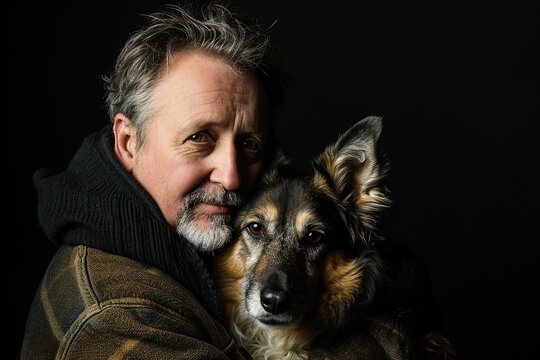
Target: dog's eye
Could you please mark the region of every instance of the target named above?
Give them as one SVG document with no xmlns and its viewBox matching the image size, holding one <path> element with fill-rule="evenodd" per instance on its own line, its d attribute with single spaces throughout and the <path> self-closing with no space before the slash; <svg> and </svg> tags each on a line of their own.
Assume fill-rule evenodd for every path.
<svg viewBox="0 0 540 360">
<path fill-rule="evenodd" d="M 253 223 L 248 224 L 247 228 L 249 232 L 253 235 L 257 236 L 262 234 L 264 229 L 263 230 L 263 226 L 259 223 L 255 222 L 251 222 Z"/>
<path fill-rule="evenodd" d="M 313 230 L 312 230 L 307 233 L 306 238 L 307 241 L 312 244 L 317 244 L 321 242 L 323 238 L 323 234 L 321 232 Z"/>
</svg>

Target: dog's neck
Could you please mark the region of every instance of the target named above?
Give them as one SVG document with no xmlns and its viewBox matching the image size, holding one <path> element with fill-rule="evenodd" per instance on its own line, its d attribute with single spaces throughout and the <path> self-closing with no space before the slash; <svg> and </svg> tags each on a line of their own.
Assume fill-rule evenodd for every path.
<svg viewBox="0 0 540 360">
<path fill-rule="evenodd" d="M 252 356 L 256 360 L 260 359 L 271 360 L 285 359 L 290 360 L 303 360 L 308 359 L 308 347 L 317 333 L 310 331 L 313 335 L 308 337 L 306 331 L 297 331 L 294 325 L 282 328 L 277 328 L 273 329 L 266 326 L 262 325 L 248 315 L 243 306 L 235 305 L 227 311 L 231 311 L 227 315 L 232 317 L 230 322 L 231 326 L 230 331 L 240 345 L 244 347 Z M 313 327 L 310 329 L 320 329 L 320 327 Z"/>
</svg>

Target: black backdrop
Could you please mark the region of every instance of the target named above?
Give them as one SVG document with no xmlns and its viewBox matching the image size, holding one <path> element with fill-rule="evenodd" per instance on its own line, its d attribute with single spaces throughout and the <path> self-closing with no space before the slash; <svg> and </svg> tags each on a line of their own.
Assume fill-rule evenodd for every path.
<svg viewBox="0 0 540 360">
<path fill-rule="evenodd" d="M 386 231 L 427 259 L 435 293 L 445 312 L 448 332 L 465 359 L 526 359 L 532 356 L 538 331 L 533 329 L 538 313 L 538 280 L 533 275 L 539 237 L 536 218 L 539 186 L 539 166 L 535 138 L 539 118 L 538 37 L 538 12 L 529 4 L 517 1 L 459 4 L 455 1 L 422 3 L 406 2 L 331 2 L 263 0 L 259 1 L 237 0 L 266 26 L 276 22 L 272 36 L 280 48 L 282 66 L 292 78 L 280 116 L 279 133 L 287 149 L 300 166 L 361 117 L 372 114 L 385 116 L 382 143 L 392 163 L 389 181 L 394 207 L 386 214 Z M 5 241 L 13 246 L 4 251 L 5 263 L 14 262 L 8 269 L 10 312 L 15 325 L 13 345 L 18 352 L 30 301 L 53 250 L 36 225 L 36 200 L 30 181 L 32 172 L 39 167 L 64 167 L 85 135 L 107 123 L 100 76 L 108 71 L 128 34 L 143 22 L 139 14 L 155 10 L 161 2 L 137 0 L 102 3 L 74 1 L 64 6 L 45 4 L 22 4 L 10 9 L 12 51 L 2 53 L 13 60 L 12 67 L 3 69 L 12 79 L 4 121 L 9 123 L 7 158 L 15 165 L 14 190 L 7 189 L 15 206 L 9 206 Z"/>
</svg>

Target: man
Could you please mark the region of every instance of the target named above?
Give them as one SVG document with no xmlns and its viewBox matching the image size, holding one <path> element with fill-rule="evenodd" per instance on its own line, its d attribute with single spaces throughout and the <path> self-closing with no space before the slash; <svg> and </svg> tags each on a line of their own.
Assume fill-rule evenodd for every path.
<svg viewBox="0 0 540 360">
<path fill-rule="evenodd" d="M 235 346 L 220 321 L 221 313 L 204 254 L 223 246 L 231 237 L 229 223 L 234 210 L 258 179 L 272 150 L 272 113 L 276 84 L 269 68 L 271 49 L 268 37 L 263 30 L 220 5 L 212 4 L 201 9 L 171 6 L 150 16 L 147 26 L 132 34 L 121 52 L 111 75 L 105 78 L 108 104 L 112 125 L 86 138 L 66 170 L 56 173 L 44 169 L 35 173 L 34 182 L 39 198 L 39 220 L 47 236 L 60 246 L 40 284 L 29 315 L 21 353 L 21 359 L 100 359 L 104 358 L 181 359 L 240 358 L 244 356 Z"/>
</svg>

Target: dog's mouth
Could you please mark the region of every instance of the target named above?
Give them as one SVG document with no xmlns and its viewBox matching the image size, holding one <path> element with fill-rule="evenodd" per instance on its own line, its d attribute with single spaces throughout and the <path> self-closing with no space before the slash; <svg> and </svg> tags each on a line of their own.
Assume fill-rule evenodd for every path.
<svg viewBox="0 0 540 360">
<path fill-rule="evenodd" d="M 299 320 L 301 316 L 301 314 L 293 310 L 293 308 L 283 309 L 279 311 L 271 311 L 263 305 L 262 305 L 257 296 L 253 295 L 246 297 L 246 310 L 248 315 L 262 325 L 274 327 L 280 327 L 287 326 Z M 254 293 L 258 295 L 258 292 Z"/>
<path fill-rule="evenodd" d="M 268 315 L 255 317 L 256 320 L 263 325 L 273 327 L 280 327 L 287 326 L 291 324 L 297 320 L 293 318 L 293 316 L 285 314 L 281 314 L 279 315 Z"/>
</svg>

